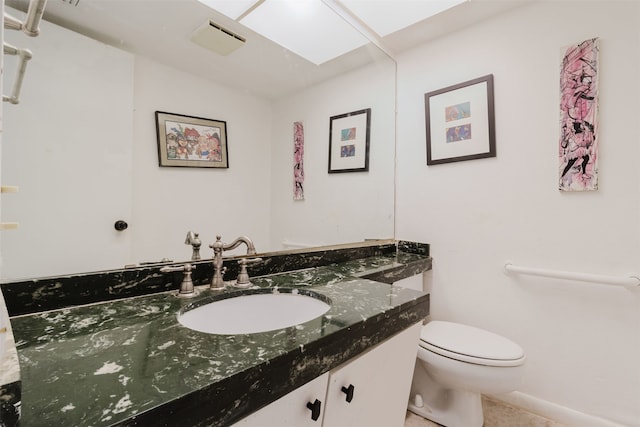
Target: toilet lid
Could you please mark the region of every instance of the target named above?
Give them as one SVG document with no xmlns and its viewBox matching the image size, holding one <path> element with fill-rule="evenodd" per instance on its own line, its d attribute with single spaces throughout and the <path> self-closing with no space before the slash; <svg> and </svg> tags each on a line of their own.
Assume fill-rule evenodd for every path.
<svg viewBox="0 0 640 427">
<path fill-rule="evenodd" d="M 520 346 L 506 338 L 488 331 L 470 326 L 446 321 L 431 321 L 422 328 L 421 335 L 421 346 L 429 350 L 444 356 L 467 362 L 492 366 L 516 366 L 523 363 L 525 355 L 523 350 Z"/>
</svg>

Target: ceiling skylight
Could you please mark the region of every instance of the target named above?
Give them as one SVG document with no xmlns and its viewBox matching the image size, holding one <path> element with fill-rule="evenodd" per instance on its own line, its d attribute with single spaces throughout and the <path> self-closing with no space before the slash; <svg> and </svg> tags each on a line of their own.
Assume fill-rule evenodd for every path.
<svg viewBox="0 0 640 427">
<path fill-rule="evenodd" d="M 321 64 L 368 43 L 366 38 L 319 0 L 267 0 L 239 21 L 244 25 L 297 54 L 316 64 Z"/>
<path fill-rule="evenodd" d="M 339 9 L 346 11 L 339 16 L 322 0 L 197 0 L 202 3 L 235 20 L 263 36 L 317 65 L 321 64 L 367 44 L 371 42 L 355 27 L 372 31 L 380 37 L 393 33 L 468 0 L 326 0 Z"/>
<path fill-rule="evenodd" d="M 467 1 L 468 0 L 338 0 L 345 6 L 379 36 L 383 37 L 414 24 Z"/>
</svg>

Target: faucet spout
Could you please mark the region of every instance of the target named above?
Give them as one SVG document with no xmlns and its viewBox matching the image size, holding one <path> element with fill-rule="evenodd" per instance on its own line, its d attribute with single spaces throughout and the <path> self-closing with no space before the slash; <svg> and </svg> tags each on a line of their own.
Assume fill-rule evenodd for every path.
<svg viewBox="0 0 640 427">
<path fill-rule="evenodd" d="M 247 247 L 247 255 L 255 255 L 256 253 L 254 244 L 250 238 L 246 236 L 240 236 L 232 242 L 228 244 L 223 244 L 222 250 L 231 250 L 237 248 L 240 244 L 245 243 Z"/>
<path fill-rule="evenodd" d="M 251 239 L 245 236 L 240 236 L 232 242 L 228 244 L 222 243 L 220 235 L 217 235 L 214 243 L 208 246 L 214 250 L 213 262 L 214 272 L 210 288 L 216 290 L 224 289 L 225 285 L 223 278 L 224 273 L 226 268 L 223 267 L 223 262 L 222 255 L 223 251 L 230 250 L 237 248 L 240 244 L 244 243 L 247 247 L 247 255 L 255 255 L 256 253 L 255 246 Z"/>
</svg>

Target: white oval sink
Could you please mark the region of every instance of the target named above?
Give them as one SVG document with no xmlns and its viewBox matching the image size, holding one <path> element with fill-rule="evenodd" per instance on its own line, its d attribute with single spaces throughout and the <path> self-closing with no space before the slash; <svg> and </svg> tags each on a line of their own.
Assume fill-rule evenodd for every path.
<svg viewBox="0 0 640 427">
<path fill-rule="evenodd" d="M 309 293 L 302 294 L 294 290 L 290 292 L 246 294 L 210 302 L 192 309 L 186 308 L 178 317 L 178 321 L 188 328 L 201 332 L 224 335 L 249 334 L 270 331 L 293 326 L 301 324 L 319 317 L 330 309 L 330 305 L 319 298 L 325 298 L 319 294 Z"/>
</svg>

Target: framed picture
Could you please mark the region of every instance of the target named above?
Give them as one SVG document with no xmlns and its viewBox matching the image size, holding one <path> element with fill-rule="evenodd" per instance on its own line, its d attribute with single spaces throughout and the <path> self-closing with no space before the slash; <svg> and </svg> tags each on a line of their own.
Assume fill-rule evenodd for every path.
<svg viewBox="0 0 640 427">
<path fill-rule="evenodd" d="M 202 118 L 156 111 L 155 113 L 159 161 L 159 166 L 178 167 L 223 168 L 229 168 L 228 158 L 226 122 Z"/>
<path fill-rule="evenodd" d="M 496 157 L 494 100 L 493 89 L 493 74 L 431 92 L 425 94 L 426 137 L 427 151 L 427 165 L 432 165 L 491 157 Z"/>
<path fill-rule="evenodd" d="M 347 172 L 368 171 L 369 165 L 370 122 L 371 108 L 331 117 L 330 120 L 330 131 L 329 152 L 328 173 L 338 173 Z"/>
</svg>

